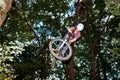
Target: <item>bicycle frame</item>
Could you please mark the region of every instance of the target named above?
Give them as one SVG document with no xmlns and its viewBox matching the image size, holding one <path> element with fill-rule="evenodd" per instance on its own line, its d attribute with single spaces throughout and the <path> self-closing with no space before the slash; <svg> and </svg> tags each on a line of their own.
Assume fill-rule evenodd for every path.
<svg viewBox="0 0 120 80">
<path fill-rule="evenodd" d="M 68 40 L 67 41 L 66 37 L 62 43 L 58 48 L 60 50 Z"/>
</svg>

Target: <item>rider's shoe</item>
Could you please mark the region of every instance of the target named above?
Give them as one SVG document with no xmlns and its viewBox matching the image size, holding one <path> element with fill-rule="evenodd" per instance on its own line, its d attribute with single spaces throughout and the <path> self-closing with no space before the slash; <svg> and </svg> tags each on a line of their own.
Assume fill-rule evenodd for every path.
<svg viewBox="0 0 120 80">
<path fill-rule="evenodd" d="M 57 48 L 55 49 L 57 54 L 60 54 L 60 50 Z"/>
<path fill-rule="evenodd" d="M 61 54 L 59 49 L 57 47 L 56 49 L 56 53 L 57 53 L 59 57 L 63 57 L 63 55 Z"/>
</svg>

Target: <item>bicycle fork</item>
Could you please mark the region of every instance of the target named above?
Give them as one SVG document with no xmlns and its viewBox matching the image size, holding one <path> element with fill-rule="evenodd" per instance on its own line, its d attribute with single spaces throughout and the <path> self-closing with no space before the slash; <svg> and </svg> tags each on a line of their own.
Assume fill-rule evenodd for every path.
<svg viewBox="0 0 120 80">
<path fill-rule="evenodd" d="M 66 42 L 66 40 L 62 42 L 63 43 L 59 45 L 61 46 L 58 46 L 59 51 L 62 47 L 63 47 Z"/>
</svg>

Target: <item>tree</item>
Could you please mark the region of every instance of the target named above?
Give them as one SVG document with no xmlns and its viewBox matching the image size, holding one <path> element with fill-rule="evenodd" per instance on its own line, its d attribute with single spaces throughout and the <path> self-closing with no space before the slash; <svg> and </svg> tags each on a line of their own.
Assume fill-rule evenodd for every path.
<svg viewBox="0 0 120 80">
<path fill-rule="evenodd" d="M 24 51 L 23 47 L 25 47 L 21 45 L 21 44 L 20 42 L 18 46 L 14 45 L 17 43 L 11 42 L 9 43 L 5 44 L 7 43 L 5 43 L 1 45 L 0 43 L 0 78 L 1 80 L 10 79 L 11 80 L 15 78 L 17 76 L 13 74 L 15 73 L 14 72 L 15 70 L 11 64 L 14 60 L 14 56 L 17 56 L 18 54 L 22 54 L 22 51 Z"/>
<path fill-rule="evenodd" d="M 0 0 L 0 27 L 1 27 L 6 17 L 6 16 L 10 9 L 12 4 L 12 0 Z"/>
<path fill-rule="evenodd" d="M 75 6 L 77 1 L 73 1 L 69 0 L 65 1 L 54 0 L 56 1 L 46 0 L 25 0 L 27 1 L 19 0 L 15 0 L 13 3 L 11 10 L 8 15 L 4 23 L 0 29 L 0 42 L 2 46 L 4 42 L 5 43 L 9 43 L 11 41 L 16 42 L 16 47 L 19 42 L 23 44 L 28 43 L 28 46 L 23 47 L 25 51 L 21 51 L 23 53 L 15 56 L 13 62 L 9 63 L 15 70 L 14 74 L 17 75 L 15 79 L 29 79 L 31 80 L 36 78 L 41 80 L 46 79 L 68 79 L 65 75 L 65 68 L 66 66 L 64 64 L 62 65 L 61 61 L 57 61 L 55 67 L 51 69 L 50 63 L 50 59 L 51 59 L 48 47 L 49 42 L 51 38 L 59 37 L 62 38 L 66 32 L 67 32 L 66 27 L 75 25 L 74 24 L 74 20 L 76 20 L 75 24 L 81 22 L 85 25 L 85 29 L 83 30 L 81 38 L 75 43 L 74 44 L 74 68 L 75 72 L 74 77 L 75 80 L 82 79 L 88 80 L 91 79 L 95 80 L 98 79 L 100 80 L 105 79 L 103 80 L 112 79 L 118 79 L 119 77 L 119 69 L 120 71 L 119 62 L 120 62 L 119 57 L 119 25 L 120 17 L 118 9 L 119 11 L 119 5 L 115 3 L 114 4 L 115 6 L 110 7 L 111 4 L 109 0 L 100 0 L 102 1 L 96 0 L 82 0 L 80 4 L 81 8 L 80 9 L 80 15 L 77 18 L 76 16 L 75 11 L 76 7 Z M 75 19 L 76 17 L 78 20 L 78 21 Z"/>
</svg>

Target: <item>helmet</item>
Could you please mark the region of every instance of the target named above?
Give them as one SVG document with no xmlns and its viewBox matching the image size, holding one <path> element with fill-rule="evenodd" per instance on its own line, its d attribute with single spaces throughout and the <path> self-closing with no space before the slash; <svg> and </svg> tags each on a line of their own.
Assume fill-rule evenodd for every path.
<svg viewBox="0 0 120 80">
<path fill-rule="evenodd" d="M 77 29 L 81 31 L 84 29 L 84 25 L 81 23 L 80 22 L 77 26 Z"/>
</svg>

